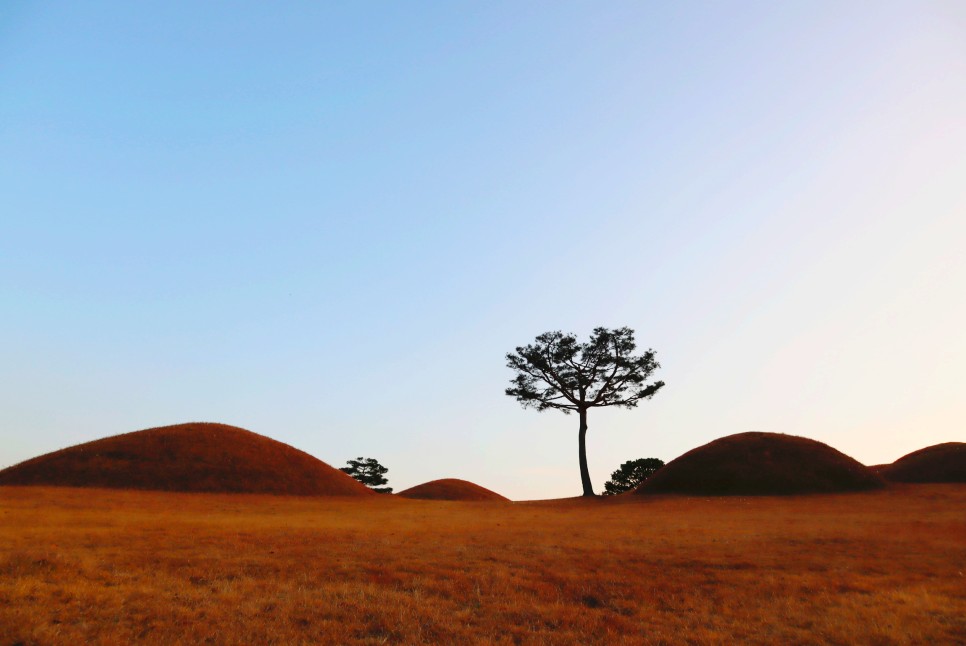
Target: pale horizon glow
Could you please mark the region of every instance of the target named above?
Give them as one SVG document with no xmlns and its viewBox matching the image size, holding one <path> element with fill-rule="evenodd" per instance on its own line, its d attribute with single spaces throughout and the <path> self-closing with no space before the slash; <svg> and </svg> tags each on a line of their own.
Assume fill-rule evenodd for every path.
<svg viewBox="0 0 966 646">
<path fill-rule="evenodd" d="M 377 457 L 396 491 L 437 478 L 461 477 L 517 500 L 579 495 L 576 416 L 525 410 L 503 393 L 511 375 L 503 355 L 555 328 L 585 338 L 595 326 L 632 327 L 641 348 L 655 348 L 666 388 L 634 410 L 593 410 L 589 415 L 588 459 L 597 491 L 621 462 L 642 457 L 672 458 L 719 437 L 746 431 L 784 432 L 820 440 L 866 464 L 880 464 L 940 441 L 966 441 L 966 303 L 966 10 L 960 2 L 869 3 L 550 3 L 288 5 L 6 3 L 0 13 L 0 467 L 108 435 L 191 421 L 231 423 L 297 447 L 338 468 L 355 456 Z"/>
</svg>

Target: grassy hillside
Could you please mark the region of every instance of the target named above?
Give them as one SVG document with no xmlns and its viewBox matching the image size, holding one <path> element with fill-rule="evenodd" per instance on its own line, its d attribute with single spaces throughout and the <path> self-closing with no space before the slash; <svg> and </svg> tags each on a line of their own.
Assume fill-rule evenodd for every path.
<svg viewBox="0 0 966 646">
<path fill-rule="evenodd" d="M 677 493 L 697 495 L 778 495 L 859 491 L 884 487 L 884 481 L 877 473 L 848 456 L 823 443 L 808 438 L 775 433 L 749 432 L 727 436 L 698 447 L 671 461 L 652 475 L 635 492 L 640 494 Z"/>
<path fill-rule="evenodd" d="M 295 495 L 323 495 L 370 496 L 373 492 L 347 475 L 312 456 L 288 445 L 240 428 L 214 423 L 188 423 L 138 431 L 105 438 L 71 447 L 35 458 L 0 471 L 0 485 L 40 485 L 177 491 L 212 492 L 269 493 Z"/>
<path fill-rule="evenodd" d="M 435 500 L 468 501 L 508 501 L 506 497 L 469 481 L 453 478 L 436 480 L 421 484 L 397 493 L 399 496 L 416 499 Z"/>
<path fill-rule="evenodd" d="M 958 442 L 949 442 L 927 447 L 906 455 L 890 465 L 883 465 L 880 469 L 880 473 L 889 480 L 898 482 L 921 483 L 966 483 L 966 443 Z"/>
</svg>

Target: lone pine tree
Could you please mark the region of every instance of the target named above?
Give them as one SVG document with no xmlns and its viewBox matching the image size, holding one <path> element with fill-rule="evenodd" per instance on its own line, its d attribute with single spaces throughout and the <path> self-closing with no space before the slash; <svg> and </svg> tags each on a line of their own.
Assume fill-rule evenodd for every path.
<svg viewBox="0 0 966 646">
<path fill-rule="evenodd" d="M 360 456 L 355 460 L 347 460 L 349 466 L 340 468 L 340 470 L 378 493 L 392 493 L 393 489 L 390 487 L 382 487 L 389 481 L 383 475 L 388 472 L 388 468 L 383 466 L 375 458 L 364 458 Z"/>
<path fill-rule="evenodd" d="M 593 332 L 588 342 L 579 344 L 575 335 L 554 331 L 537 336 L 534 343 L 519 347 L 506 355 L 507 366 L 516 372 L 505 394 L 516 398 L 524 408 L 531 407 L 539 410 L 558 409 L 567 414 L 577 411 L 579 418 L 578 446 L 581 482 L 584 496 L 594 496 L 586 459 L 587 412 L 590 408 L 612 406 L 634 409 L 641 400 L 650 398 L 665 385 L 663 381 L 644 383 L 659 366 L 651 349 L 638 356 L 632 355 L 636 348 L 633 330 L 627 327 L 612 330 L 599 326 Z"/>
</svg>

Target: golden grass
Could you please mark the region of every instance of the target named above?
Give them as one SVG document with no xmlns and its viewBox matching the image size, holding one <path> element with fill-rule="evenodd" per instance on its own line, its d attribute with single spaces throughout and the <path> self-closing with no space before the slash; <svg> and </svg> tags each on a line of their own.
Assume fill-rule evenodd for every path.
<svg viewBox="0 0 966 646">
<path fill-rule="evenodd" d="M 874 493 L 801 497 L 723 498 L 643 497 L 508 504 L 415 501 L 382 496 L 359 499 L 277 497 L 261 495 L 195 494 L 0 486 L 0 644 L 161 643 L 427 643 L 642 644 L 809 643 L 923 644 L 966 643 L 966 485 L 902 485 Z"/>
</svg>

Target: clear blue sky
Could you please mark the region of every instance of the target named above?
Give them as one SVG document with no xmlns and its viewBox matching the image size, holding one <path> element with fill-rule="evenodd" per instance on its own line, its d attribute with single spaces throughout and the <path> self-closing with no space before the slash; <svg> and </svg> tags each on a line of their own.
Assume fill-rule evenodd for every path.
<svg viewBox="0 0 966 646">
<path fill-rule="evenodd" d="M 555 328 L 585 336 L 597 325 L 633 327 L 640 345 L 656 349 L 667 388 L 637 410 L 593 411 L 588 438 L 591 474 L 598 489 L 623 460 L 653 456 L 667 460 L 723 435 L 752 430 L 794 433 L 825 442 L 867 463 L 887 462 L 931 443 L 966 440 L 966 10 L 961 2 L 535 2 L 422 3 L 12 2 L 0 5 L 0 465 L 92 439 L 158 425 L 204 420 L 236 424 L 301 448 L 336 466 L 358 455 L 378 457 L 397 489 L 440 477 L 464 477 L 516 499 L 578 495 L 576 417 L 524 410 L 502 393 L 510 376 L 503 354 Z"/>
</svg>

